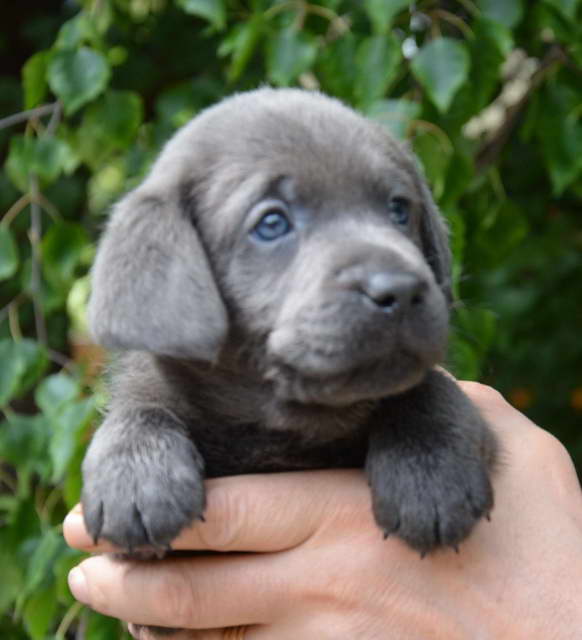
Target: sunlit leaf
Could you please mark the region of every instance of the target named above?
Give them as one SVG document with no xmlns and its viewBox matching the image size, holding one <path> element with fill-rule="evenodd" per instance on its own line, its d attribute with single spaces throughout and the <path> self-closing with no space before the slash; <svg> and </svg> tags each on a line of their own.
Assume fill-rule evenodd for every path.
<svg viewBox="0 0 582 640">
<path fill-rule="evenodd" d="M 52 482 L 56 483 L 62 479 L 79 443 L 79 437 L 96 415 L 94 398 L 87 398 L 66 404 L 51 421 L 52 429 L 52 435 L 49 447 L 49 451 L 53 466 Z"/>
<path fill-rule="evenodd" d="M 67 49 L 56 52 L 52 58 L 48 70 L 48 79 L 51 89 L 63 102 L 65 113 L 69 115 L 75 112 L 82 106 L 96 97 L 105 89 L 110 77 L 110 69 L 106 58 L 99 52 L 86 47 L 82 47 L 78 49 Z"/>
<path fill-rule="evenodd" d="M 354 79 L 355 85 L 355 93 L 362 107 L 368 105 L 373 101 L 384 96 L 397 73 L 402 57 L 400 44 L 396 38 L 390 35 L 378 35 L 365 38 L 358 47 L 356 60 L 357 64 L 357 72 Z"/>
<path fill-rule="evenodd" d="M 413 59 L 411 67 L 417 79 L 426 90 L 429 96 L 437 108 L 442 112 L 446 111 L 458 90 L 467 79 L 469 67 L 469 57 L 465 46 L 462 42 L 448 38 L 438 38 L 424 45 Z"/>
<path fill-rule="evenodd" d="M 75 270 L 81 261 L 90 242 L 86 229 L 80 224 L 72 222 L 62 222 L 51 226 L 43 238 L 41 248 L 45 275 L 50 282 L 56 286 L 71 285 L 75 275 Z"/>
<path fill-rule="evenodd" d="M 217 30 L 221 30 L 225 27 L 226 19 L 226 10 L 224 0 L 177 0 L 177 3 L 185 12 L 202 17 L 212 23 Z"/>
<path fill-rule="evenodd" d="M 364 6 L 376 34 L 386 34 L 395 16 L 406 8 L 414 3 L 410 0 L 364 0 Z"/>
<path fill-rule="evenodd" d="M 36 391 L 35 398 L 37 404 L 44 414 L 49 416 L 53 416 L 59 412 L 65 405 L 76 399 L 80 391 L 79 384 L 74 378 L 65 372 L 61 372 L 47 377 L 39 386 Z"/>
<path fill-rule="evenodd" d="M 26 109 L 30 109 L 37 106 L 44 100 L 48 88 L 46 76 L 50 54 L 48 51 L 40 51 L 32 56 L 23 67 L 22 72 L 22 76 L 24 95 L 24 104 Z"/>
<path fill-rule="evenodd" d="M 523 4 L 523 0 L 480 0 L 478 5 L 483 15 L 508 27 L 514 27 L 519 23 L 522 18 L 524 9 Z"/>
<path fill-rule="evenodd" d="M 273 83 L 280 86 L 287 86 L 303 72 L 310 68 L 316 58 L 317 46 L 315 41 L 305 33 L 301 32 L 294 28 L 290 28 L 276 34 L 269 40 L 267 50 L 267 75 Z"/>
</svg>

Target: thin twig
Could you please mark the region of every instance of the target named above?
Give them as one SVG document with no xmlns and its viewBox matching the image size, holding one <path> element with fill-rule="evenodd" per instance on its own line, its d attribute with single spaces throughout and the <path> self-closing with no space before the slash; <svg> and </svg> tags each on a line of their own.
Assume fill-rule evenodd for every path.
<svg viewBox="0 0 582 640">
<path fill-rule="evenodd" d="M 6 128 L 26 121 L 32 118 L 45 116 L 51 114 L 60 108 L 58 103 L 56 102 L 18 113 L 6 117 L 0 120 L 0 129 Z"/>
<path fill-rule="evenodd" d="M 32 298 L 34 313 L 36 334 L 39 342 L 46 346 L 47 340 L 46 324 L 42 304 L 42 292 L 41 255 L 40 246 L 42 231 L 41 209 L 38 203 L 38 181 L 36 177 L 31 177 L 30 184 L 31 201 L 30 205 L 31 215 L 31 223 L 29 231 L 29 240 L 31 244 L 32 252 L 31 279 Z"/>
<path fill-rule="evenodd" d="M 10 225 L 13 220 L 21 211 L 25 209 L 30 202 L 30 194 L 24 194 L 14 203 L 6 213 L 0 223 L 1 226 L 6 228 Z"/>
<path fill-rule="evenodd" d="M 16 342 L 22 339 L 22 332 L 20 326 L 18 314 L 18 305 L 13 302 L 8 307 L 8 311 L 9 327 L 11 336 L 15 342 Z"/>
<path fill-rule="evenodd" d="M 74 602 L 71 606 L 66 613 L 62 619 L 55 633 L 55 638 L 58 640 L 64 640 L 69 629 L 71 625 L 77 617 L 81 612 L 83 608 L 83 604 L 79 602 Z"/>
</svg>

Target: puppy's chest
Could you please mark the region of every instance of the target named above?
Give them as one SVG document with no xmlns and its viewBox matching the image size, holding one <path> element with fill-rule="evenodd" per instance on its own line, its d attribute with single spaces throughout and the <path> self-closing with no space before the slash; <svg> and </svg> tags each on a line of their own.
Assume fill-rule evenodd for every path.
<svg viewBox="0 0 582 640">
<path fill-rule="evenodd" d="M 205 462 L 207 476 L 212 477 L 250 473 L 266 473 L 270 472 L 332 468 L 350 468 L 363 466 L 367 445 L 367 434 L 364 429 L 359 429 L 352 433 L 333 440 L 322 441 L 294 432 L 267 429 L 262 426 L 253 424 L 239 424 L 234 426 L 192 427 L 192 436 Z"/>
</svg>

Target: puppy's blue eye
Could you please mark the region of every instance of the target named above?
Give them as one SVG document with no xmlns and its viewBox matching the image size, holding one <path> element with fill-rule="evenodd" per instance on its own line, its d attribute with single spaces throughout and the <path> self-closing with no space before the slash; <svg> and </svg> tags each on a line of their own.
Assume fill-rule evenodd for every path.
<svg viewBox="0 0 582 640">
<path fill-rule="evenodd" d="M 389 210 L 392 220 L 397 224 L 403 226 L 408 224 L 410 216 L 410 204 L 407 199 L 400 197 L 395 197 L 390 200 L 389 206 Z"/>
<path fill-rule="evenodd" d="M 282 211 L 274 209 L 266 213 L 252 230 L 251 234 L 256 238 L 263 241 L 273 241 L 285 235 L 291 231 L 292 226 L 286 215 Z"/>
</svg>

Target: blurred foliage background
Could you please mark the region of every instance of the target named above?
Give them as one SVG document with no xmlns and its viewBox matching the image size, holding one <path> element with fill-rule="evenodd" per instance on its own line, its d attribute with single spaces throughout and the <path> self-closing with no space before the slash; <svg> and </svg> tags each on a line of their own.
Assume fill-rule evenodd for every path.
<svg viewBox="0 0 582 640">
<path fill-rule="evenodd" d="M 486 380 L 566 444 L 580 467 L 582 460 L 582 15 L 580 0 L 94 0 L 3 0 L 0 79 L 0 394 L 0 638 L 85 638 L 89 640 L 123 637 L 119 623 L 93 614 L 74 603 L 66 587 L 66 573 L 80 556 L 63 544 L 60 521 L 80 495 L 79 463 L 97 417 L 101 394 L 97 373 L 102 356 L 87 340 L 83 315 L 94 244 L 111 202 L 143 177 L 162 142 L 201 109 L 227 94 L 267 83 L 277 86 L 297 85 L 334 94 L 412 142 L 452 231 L 457 297 L 449 366 L 461 377 Z"/>
</svg>

